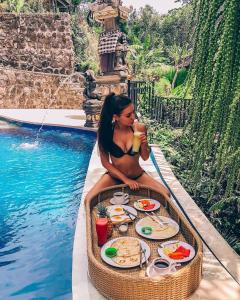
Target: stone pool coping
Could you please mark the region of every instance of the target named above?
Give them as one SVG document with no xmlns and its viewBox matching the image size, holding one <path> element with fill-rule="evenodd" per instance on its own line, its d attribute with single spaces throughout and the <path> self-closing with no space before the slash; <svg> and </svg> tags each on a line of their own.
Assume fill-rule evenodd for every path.
<svg viewBox="0 0 240 300">
<path fill-rule="evenodd" d="M 84 127 L 85 119 L 85 114 L 83 110 L 67 109 L 0 109 L 0 118 L 4 118 L 11 121 L 17 121 L 22 122 L 27 124 L 40 125 L 44 122 L 44 125 L 53 126 L 58 126 L 71 128 L 84 129 L 84 130 L 96 132 L 96 129 L 92 128 L 88 128 Z"/>
<path fill-rule="evenodd" d="M 105 171 L 101 165 L 96 146 L 95 146 L 91 158 L 85 183 L 81 204 L 79 210 L 76 227 L 73 254 L 73 267 L 72 277 L 73 300 L 83 299 L 88 300 L 101 300 L 105 299 L 95 288 L 92 284 L 87 274 L 86 240 L 85 215 L 83 200 L 87 192 Z M 228 245 L 209 222 L 199 209 L 191 198 L 176 179 L 158 146 L 154 144 L 152 151 L 156 160 L 157 164 L 160 168 L 164 179 L 175 194 L 189 216 L 199 230 L 200 234 L 209 244 L 211 249 L 220 260 L 230 269 L 235 268 L 237 277 L 239 280 L 239 257 L 235 257 L 236 253 Z M 240 290 L 239 286 L 233 278 L 219 262 L 206 245 L 204 243 L 203 276 L 199 289 L 188 299 L 193 300 L 236 300 L 240 298 Z M 82 110 L 61 110 L 55 109 L 53 110 L 48 110 L 48 117 L 44 121 L 45 125 L 84 129 L 87 130 L 84 126 L 84 118 Z M 0 109 L 0 117 L 10 120 L 31 124 L 41 124 L 46 110 L 40 109 L 27 110 L 11 109 Z M 155 178 L 160 181 L 159 176 L 151 160 L 146 161 L 141 161 L 143 168 Z M 222 247 L 228 253 L 226 257 L 221 251 Z M 212 237 L 208 236 L 210 231 L 213 235 Z"/>
</svg>

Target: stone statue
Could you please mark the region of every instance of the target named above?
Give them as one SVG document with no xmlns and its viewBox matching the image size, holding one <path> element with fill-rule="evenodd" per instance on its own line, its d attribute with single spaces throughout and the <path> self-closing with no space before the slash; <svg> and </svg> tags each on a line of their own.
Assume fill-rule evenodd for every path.
<svg viewBox="0 0 240 300">
<path fill-rule="evenodd" d="M 121 20 L 127 20 L 129 15 L 130 11 L 127 7 L 123 6 L 121 0 L 96 0 L 92 3 L 89 3 L 89 12 L 87 19 L 90 26 L 93 24 L 93 21 L 99 22 L 103 28 L 103 32 L 99 35 L 98 51 L 100 62 L 101 76 L 95 77 L 92 70 L 87 70 L 84 75 L 85 79 L 85 88 L 84 92 L 85 100 L 83 103 L 83 109 L 86 115 L 86 122 L 84 126 L 97 128 L 99 120 L 104 97 L 105 96 L 112 92 L 118 94 L 122 93 L 127 94 L 128 89 L 127 82 L 128 71 L 126 59 L 128 48 L 126 36 L 123 32 L 120 31 L 119 22 Z"/>
<path fill-rule="evenodd" d="M 127 69 L 126 57 L 128 49 L 126 38 L 124 34 L 121 34 L 119 38 L 116 46 L 115 53 L 115 57 L 114 70 L 119 71 L 123 71 Z"/>
<path fill-rule="evenodd" d="M 95 2 L 89 5 L 92 16 L 95 20 L 99 22 L 103 25 L 104 29 L 99 38 L 98 51 L 100 59 L 101 71 L 104 75 L 113 73 L 117 71 L 127 71 L 126 57 L 128 49 L 127 41 L 126 37 L 124 33 L 120 31 L 119 26 L 119 19 L 126 20 L 130 11 L 129 9 L 123 6 L 121 0 L 96 0 Z"/>
<path fill-rule="evenodd" d="M 85 95 L 87 99 L 94 99 L 101 100 L 101 96 L 96 90 L 96 79 L 93 70 L 88 69 L 84 74 L 85 80 L 85 86 L 84 95 Z"/>
</svg>

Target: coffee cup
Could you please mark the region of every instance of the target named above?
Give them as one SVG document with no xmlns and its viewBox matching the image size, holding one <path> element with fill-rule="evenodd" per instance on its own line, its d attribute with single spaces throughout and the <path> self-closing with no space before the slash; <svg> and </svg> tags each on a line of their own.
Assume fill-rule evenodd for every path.
<svg viewBox="0 0 240 300">
<path fill-rule="evenodd" d="M 119 205 L 122 204 L 126 201 L 129 196 L 127 193 L 119 192 L 115 192 L 113 195 L 113 199 L 116 205 L 117 204 Z"/>
<path fill-rule="evenodd" d="M 150 277 L 167 275 L 168 274 L 174 271 L 175 271 L 175 267 L 179 265 L 178 264 L 174 262 L 170 262 L 170 261 L 164 258 L 157 258 L 152 261 L 152 262 L 149 266 L 149 275 Z"/>
</svg>

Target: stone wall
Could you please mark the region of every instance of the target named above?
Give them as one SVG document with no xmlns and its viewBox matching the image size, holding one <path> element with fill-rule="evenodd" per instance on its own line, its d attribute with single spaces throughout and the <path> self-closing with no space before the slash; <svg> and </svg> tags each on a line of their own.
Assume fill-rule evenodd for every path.
<svg viewBox="0 0 240 300">
<path fill-rule="evenodd" d="M 65 13 L 61 14 L 17 14 L 0 13 L 0 65 L 17 69 L 58 74 L 72 74 L 74 67 L 74 56 L 73 45 L 71 37 L 71 19 L 70 15 Z"/>
<path fill-rule="evenodd" d="M 76 109 L 82 109 L 84 85 L 84 81 L 80 74 L 76 73 L 68 76 L 33 72 L 10 69 L 0 68 L 0 108 L 53 108 Z"/>
</svg>

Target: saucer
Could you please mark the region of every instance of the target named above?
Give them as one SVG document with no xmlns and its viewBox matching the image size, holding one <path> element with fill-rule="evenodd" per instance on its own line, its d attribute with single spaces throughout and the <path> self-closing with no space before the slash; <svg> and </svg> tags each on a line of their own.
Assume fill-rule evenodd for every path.
<svg viewBox="0 0 240 300">
<path fill-rule="evenodd" d="M 110 203 L 114 205 L 123 205 L 128 203 L 129 201 L 129 197 L 127 198 L 123 201 L 124 202 L 120 204 L 116 203 L 114 198 L 112 198 L 110 199 Z"/>
<path fill-rule="evenodd" d="M 146 275 L 151 278 L 161 279 L 164 276 L 168 276 L 173 274 L 177 271 L 176 267 L 173 267 L 171 270 L 164 274 L 160 274 L 153 270 L 152 266 L 151 265 L 147 267 L 146 271 Z"/>
</svg>

